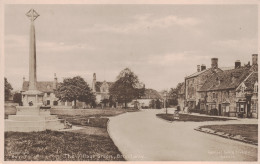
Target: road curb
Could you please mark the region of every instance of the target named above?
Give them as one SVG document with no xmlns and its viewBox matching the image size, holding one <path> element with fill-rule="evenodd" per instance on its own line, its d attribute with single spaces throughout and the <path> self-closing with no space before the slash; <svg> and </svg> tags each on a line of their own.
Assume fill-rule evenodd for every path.
<svg viewBox="0 0 260 164">
<path fill-rule="evenodd" d="M 113 142 L 114 144 L 122 155 L 124 157 L 124 155 L 118 146 L 113 139 L 113 138 L 110 133 L 110 129 L 109 131 L 110 128 L 109 127 L 110 117 L 107 122 L 107 129 L 106 127 L 107 131 L 107 132 L 110 138 Z M 128 159 L 124 158 L 125 160 L 126 162 L 127 160 Z"/>
<path fill-rule="evenodd" d="M 170 121 L 162 118 L 158 116 L 155 116 L 158 118 L 162 120 L 167 122 L 172 123 L 174 121 Z"/>
<path fill-rule="evenodd" d="M 223 138 L 230 139 L 242 142 L 249 144 L 258 146 L 258 143 L 256 143 L 252 141 L 247 140 L 243 137 L 239 135 L 234 135 L 236 136 L 227 133 L 221 132 L 217 132 L 211 129 L 207 128 L 204 128 L 198 127 L 194 129 L 194 130 L 205 133 L 219 136 Z"/>
</svg>

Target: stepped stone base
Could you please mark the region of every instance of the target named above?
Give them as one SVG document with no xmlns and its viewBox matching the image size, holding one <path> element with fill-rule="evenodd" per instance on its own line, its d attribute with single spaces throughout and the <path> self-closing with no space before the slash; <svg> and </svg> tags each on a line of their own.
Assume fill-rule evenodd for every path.
<svg viewBox="0 0 260 164">
<path fill-rule="evenodd" d="M 29 132 L 36 131 L 53 130 L 57 130 L 64 129 L 65 125 L 64 120 L 60 119 L 55 115 L 50 115 L 50 111 L 46 109 L 43 109 L 43 110 L 38 107 L 34 106 L 17 106 L 17 111 L 16 115 L 9 115 L 7 120 L 6 118 L 5 123 L 5 131 Z"/>
</svg>

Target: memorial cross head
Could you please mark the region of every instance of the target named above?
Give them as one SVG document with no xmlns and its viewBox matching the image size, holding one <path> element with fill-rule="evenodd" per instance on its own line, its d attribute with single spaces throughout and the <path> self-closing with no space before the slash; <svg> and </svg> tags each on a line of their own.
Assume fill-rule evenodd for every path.
<svg viewBox="0 0 260 164">
<path fill-rule="evenodd" d="M 33 22 L 39 15 L 34 9 L 30 9 L 32 10 L 29 10 L 26 14 L 27 17 Z"/>
</svg>

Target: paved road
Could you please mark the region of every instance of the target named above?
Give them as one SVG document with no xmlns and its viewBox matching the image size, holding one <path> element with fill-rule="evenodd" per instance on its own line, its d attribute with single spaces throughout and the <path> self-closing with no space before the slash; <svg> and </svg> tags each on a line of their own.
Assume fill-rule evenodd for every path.
<svg viewBox="0 0 260 164">
<path fill-rule="evenodd" d="M 109 133 L 114 142 L 118 147 L 127 160 L 132 161 L 257 161 L 257 146 L 252 145 L 207 134 L 193 130 L 196 127 L 207 124 L 223 124 L 222 121 L 214 122 L 173 122 L 171 123 L 156 117 L 155 114 L 163 112 L 160 110 L 147 110 L 145 111 L 129 113 L 110 118 L 109 127 Z M 252 119 L 244 121 L 226 121 L 224 124 L 231 123 L 252 123 Z"/>
</svg>

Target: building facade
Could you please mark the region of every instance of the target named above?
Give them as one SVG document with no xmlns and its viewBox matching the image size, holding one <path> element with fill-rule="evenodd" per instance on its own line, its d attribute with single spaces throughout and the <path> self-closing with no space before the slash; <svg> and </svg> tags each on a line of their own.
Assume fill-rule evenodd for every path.
<svg viewBox="0 0 260 164">
<path fill-rule="evenodd" d="M 218 58 L 212 58 L 211 61 L 211 68 L 206 69 L 206 66 L 204 65 L 200 66 L 199 64 L 197 67 L 197 72 L 189 76 L 185 77 L 185 106 L 189 108 L 190 109 L 194 109 L 198 107 L 199 106 L 200 98 L 199 92 L 198 92 L 208 78 L 213 74 L 218 72 L 222 72 L 222 70 L 218 68 Z"/>
<path fill-rule="evenodd" d="M 109 99 L 110 95 L 109 94 L 109 90 L 113 83 L 114 82 L 107 82 L 105 81 L 101 82 L 96 80 L 96 73 L 94 73 L 93 76 L 92 86 L 92 90 L 96 97 L 96 103 L 99 104 L 103 101 L 101 100 Z"/>
<path fill-rule="evenodd" d="M 240 117 L 252 117 L 257 118 L 258 108 L 258 73 L 257 54 L 253 54 L 252 60 L 252 65 L 248 64 L 243 66 L 242 67 L 240 61 L 236 61 L 233 69 L 225 70 L 221 72 L 216 72 L 211 75 L 205 82 L 198 92 L 199 94 L 199 98 L 200 110 L 205 111 L 205 113 L 223 116 Z"/>
<path fill-rule="evenodd" d="M 58 85 L 58 81 L 55 73 L 54 76 L 54 80 L 52 81 L 37 81 L 36 84 L 36 88 L 41 92 L 41 96 L 38 97 L 39 101 L 42 102 L 42 105 L 48 105 L 53 106 L 58 105 L 59 102 L 54 93 L 54 91 L 57 87 Z M 25 78 L 23 78 L 23 84 L 21 92 L 25 92 L 29 90 L 29 81 L 25 81 Z M 24 105 L 29 105 L 26 103 L 31 101 L 29 99 L 28 101 L 28 96 L 22 94 L 22 101 Z"/>
</svg>

